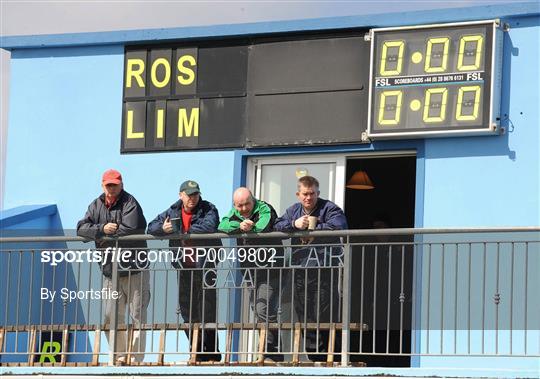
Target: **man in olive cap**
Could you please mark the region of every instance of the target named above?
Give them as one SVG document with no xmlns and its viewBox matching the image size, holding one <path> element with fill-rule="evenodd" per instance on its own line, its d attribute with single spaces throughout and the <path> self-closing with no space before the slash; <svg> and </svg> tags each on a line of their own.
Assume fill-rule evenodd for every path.
<svg viewBox="0 0 540 379">
<path fill-rule="evenodd" d="M 157 236 L 169 235 L 173 233 L 190 234 L 216 233 L 219 222 L 219 212 L 213 204 L 201 198 L 199 183 L 192 180 L 187 180 L 181 184 L 179 192 L 180 199 L 150 222 L 147 233 Z M 179 296 L 179 311 L 185 323 L 216 323 L 216 290 L 211 288 L 205 288 L 204 283 L 210 284 L 215 283 L 215 265 L 202 259 L 196 261 L 193 256 L 184 255 L 179 262 L 173 262 L 173 266 L 178 270 Z M 197 351 L 206 354 L 197 354 L 197 361 L 218 361 L 222 358 L 218 348 L 216 329 L 205 328 L 197 343 Z M 170 239 L 169 244 L 170 248 L 203 246 L 208 247 L 221 246 L 221 239 L 188 240 Z M 189 332 L 185 331 L 189 338 Z"/>
</svg>

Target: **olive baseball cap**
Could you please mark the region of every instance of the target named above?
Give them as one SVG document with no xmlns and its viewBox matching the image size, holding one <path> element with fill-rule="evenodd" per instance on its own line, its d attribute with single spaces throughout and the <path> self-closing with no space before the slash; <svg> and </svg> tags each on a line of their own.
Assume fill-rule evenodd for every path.
<svg viewBox="0 0 540 379">
<path fill-rule="evenodd" d="M 181 184 L 179 192 L 183 192 L 187 194 L 187 195 L 191 195 L 196 193 L 200 193 L 200 188 L 198 183 L 192 180 L 187 180 Z"/>
</svg>

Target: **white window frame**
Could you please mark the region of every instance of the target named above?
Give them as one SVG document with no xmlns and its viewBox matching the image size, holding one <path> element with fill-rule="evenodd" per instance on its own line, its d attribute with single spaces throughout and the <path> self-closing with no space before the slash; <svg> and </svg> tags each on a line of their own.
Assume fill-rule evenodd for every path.
<svg viewBox="0 0 540 379">
<path fill-rule="evenodd" d="M 416 150 L 399 150 L 395 151 L 385 151 L 355 152 L 335 154 L 313 153 L 315 154 L 296 154 L 269 156 L 257 156 L 247 157 L 246 185 L 253 191 L 257 197 L 261 189 L 262 166 L 270 164 L 299 164 L 297 165 L 312 163 L 331 163 L 335 164 L 335 169 L 330 172 L 330 183 L 334 182 L 334 186 L 330 186 L 328 199 L 335 203 L 343 209 L 345 209 L 344 204 L 346 177 L 346 165 L 347 159 L 356 158 L 360 159 L 401 157 L 410 156 L 417 156 Z"/>
<path fill-rule="evenodd" d="M 253 190 L 256 195 L 260 194 L 261 187 L 262 169 L 262 165 L 277 165 L 282 164 L 293 165 L 325 163 L 335 164 L 334 170 L 330 170 L 329 183 L 334 183 L 334 186 L 330 186 L 328 199 L 336 203 L 338 206 L 343 207 L 344 203 L 345 168 L 346 160 L 346 156 L 342 154 L 319 154 L 299 155 L 276 156 L 254 157 L 248 158 L 246 181 L 247 186 Z"/>
</svg>

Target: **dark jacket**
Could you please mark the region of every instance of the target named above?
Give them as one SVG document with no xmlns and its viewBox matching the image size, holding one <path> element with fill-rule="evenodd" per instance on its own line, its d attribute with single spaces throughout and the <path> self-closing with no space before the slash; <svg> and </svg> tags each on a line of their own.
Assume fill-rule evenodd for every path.
<svg viewBox="0 0 540 379">
<path fill-rule="evenodd" d="M 331 201 L 319 198 L 314 210 L 310 215 L 318 217 L 318 222 L 316 226 L 316 230 L 339 230 L 348 229 L 347 220 L 341 208 Z M 274 228 L 276 231 L 289 232 L 301 231 L 294 226 L 294 222 L 299 218 L 303 216 L 303 209 L 301 203 L 295 203 L 286 210 L 284 215 L 277 219 Z M 318 237 L 311 243 L 316 244 L 325 244 L 340 243 L 340 237 Z M 292 245 L 301 244 L 300 238 L 292 238 Z"/>
<path fill-rule="evenodd" d="M 93 240 L 95 240 L 96 248 L 101 249 L 111 248 L 116 246 L 116 241 L 104 241 L 100 239 L 106 236 L 103 230 L 105 224 L 112 222 L 118 224 L 117 234 L 113 236 L 123 236 L 137 234 L 143 234 L 147 224 L 141 207 L 135 198 L 130 194 L 123 190 L 118 197 L 115 203 L 108 209 L 105 204 L 105 194 L 101 195 L 90 204 L 84 218 L 77 223 L 77 235 Z M 132 251 L 129 264 L 121 263 L 127 269 L 143 268 L 145 262 L 135 262 L 135 252 L 147 247 L 146 241 L 118 241 L 118 247 L 123 249 Z M 112 276 L 112 266 L 110 260 L 105 257 L 105 264 L 100 264 L 103 273 L 107 278 Z M 119 264 L 119 276 L 125 276 L 129 274 Z"/>
<path fill-rule="evenodd" d="M 193 214 L 190 229 L 180 231 L 183 233 L 203 234 L 208 233 L 216 233 L 219 220 L 219 216 L 217 208 L 211 203 L 200 198 L 199 202 L 192 212 Z M 168 209 L 161 213 L 153 220 L 149 223 L 147 233 L 157 236 L 163 236 L 167 235 L 162 228 L 164 222 L 167 217 L 170 219 L 177 218 L 181 218 L 182 201 L 180 200 L 171 205 Z M 209 247 L 222 246 L 220 238 L 215 239 L 189 240 L 189 246 L 204 246 Z M 181 247 L 185 246 L 180 239 L 169 239 L 169 247 Z M 197 267 L 202 267 L 204 262 L 197 261 Z M 174 267 L 179 268 L 179 266 L 173 263 Z"/>
</svg>

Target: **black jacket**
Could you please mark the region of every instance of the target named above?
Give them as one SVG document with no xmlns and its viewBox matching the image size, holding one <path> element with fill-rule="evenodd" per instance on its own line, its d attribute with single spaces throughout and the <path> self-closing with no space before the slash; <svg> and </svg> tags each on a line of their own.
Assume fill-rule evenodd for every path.
<svg viewBox="0 0 540 379">
<path fill-rule="evenodd" d="M 318 217 L 318 221 L 315 230 L 343 230 L 348 229 L 346 217 L 342 209 L 331 201 L 319 198 L 315 207 L 310 215 Z M 293 225 L 296 220 L 304 215 L 303 211 L 302 204 L 298 202 L 287 208 L 284 214 L 275 221 L 274 227 L 275 231 L 290 232 L 300 231 Z M 342 240 L 338 237 L 318 237 L 311 243 L 318 244 L 340 244 Z M 292 245 L 301 244 L 301 239 L 297 237 L 292 239 Z"/>
<path fill-rule="evenodd" d="M 182 233 L 199 234 L 216 233 L 219 222 L 219 216 L 217 208 L 211 203 L 200 198 L 199 202 L 192 212 L 193 214 L 189 230 L 182 230 Z M 163 236 L 167 235 L 162 229 L 165 219 L 181 218 L 182 201 L 180 200 L 171 205 L 168 209 L 161 213 L 153 220 L 149 223 L 147 233 L 156 236 Z M 219 238 L 215 239 L 198 239 L 189 241 L 189 246 L 200 246 L 211 247 L 222 246 L 221 240 Z M 181 247 L 185 246 L 180 239 L 169 239 L 169 247 Z M 198 261 L 196 267 L 202 267 L 203 262 Z M 179 268 L 178 264 L 173 264 L 174 267 Z"/>
<path fill-rule="evenodd" d="M 90 204 L 84 218 L 77 223 L 77 235 L 96 241 L 96 248 L 101 249 L 111 248 L 116 246 L 116 242 L 99 240 L 105 236 L 103 229 L 108 222 L 118 223 L 118 228 L 115 236 L 123 236 L 137 234 L 143 234 L 147 224 L 141 207 L 135 198 L 130 194 L 123 190 L 118 197 L 115 203 L 108 209 L 105 204 L 105 194 L 101 195 Z M 147 245 L 146 241 L 118 241 L 118 247 L 123 249 L 132 251 L 128 264 L 123 263 L 124 269 L 129 269 L 144 268 L 145 262 L 135 262 L 135 252 L 146 249 Z M 105 258 L 105 264 L 100 264 L 103 274 L 108 277 L 112 276 L 112 266 L 110 260 Z M 119 263 L 119 276 L 125 276 L 129 273 L 123 269 Z"/>
</svg>

